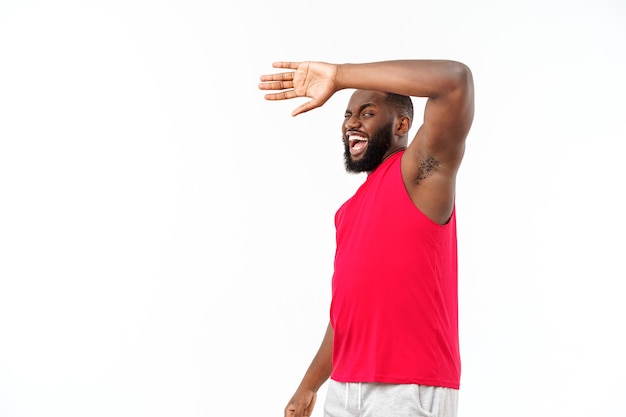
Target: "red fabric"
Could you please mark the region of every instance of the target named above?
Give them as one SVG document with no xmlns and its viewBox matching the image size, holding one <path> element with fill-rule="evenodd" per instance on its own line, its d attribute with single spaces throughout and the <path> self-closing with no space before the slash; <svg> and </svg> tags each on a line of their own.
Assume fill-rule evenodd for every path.
<svg viewBox="0 0 626 417">
<path fill-rule="evenodd" d="M 460 382 L 460 360 L 458 338 L 457 265 L 456 220 L 454 212 L 447 225 L 438 225 L 427 218 L 412 202 L 404 186 L 400 166 L 402 151 L 390 157 L 369 176 L 353 197 L 341 206 L 335 217 L 337 246 L 332 284 L 331 323 L 334 330 L 333 363 L 332 379 L 344 382 L 412 383 L 458 389 Z"/>
</svg>

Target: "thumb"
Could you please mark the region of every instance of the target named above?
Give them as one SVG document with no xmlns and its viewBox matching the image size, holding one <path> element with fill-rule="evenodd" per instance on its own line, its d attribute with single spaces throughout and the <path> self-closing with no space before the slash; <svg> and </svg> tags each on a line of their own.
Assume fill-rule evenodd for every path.
<svg viewBox="0 0 626 417">
<path fill-rule="evenodd" d="M 291 115 L 294 117 L 298 115 L 309 111 L 319 107 L 324 103 L 318 100 L 311 100 L 299 106 L 294 110 L 293 111 Z"/>
</svg>

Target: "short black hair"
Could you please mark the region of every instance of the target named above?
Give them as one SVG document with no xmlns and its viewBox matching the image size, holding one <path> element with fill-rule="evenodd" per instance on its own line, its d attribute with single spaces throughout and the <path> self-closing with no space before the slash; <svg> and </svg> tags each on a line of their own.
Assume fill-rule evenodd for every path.
<svg viewBox="0 0 626 417">
<path fill-rule="evenodd" d="M 410 96 L 403 95 L 392 93 L 386 92 L 386 102 L 392 106 L 401 114 L 408 117 L 412 122 L 413 120 L 414 110 L 413 103 Z"/>
</svg>

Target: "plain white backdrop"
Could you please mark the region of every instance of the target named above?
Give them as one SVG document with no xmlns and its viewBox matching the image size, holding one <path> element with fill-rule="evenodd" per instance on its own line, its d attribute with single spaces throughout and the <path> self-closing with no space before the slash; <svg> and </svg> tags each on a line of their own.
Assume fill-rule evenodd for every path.
<svg viewBox="0 0 626 417">
<path fill-rule="evenodd" d="M 365 178 L 343 172 L 340 126 L 349 92 L 340 92 L 321 108 L 293 119 L 289 113 L 302 101 L 266 102 L 257 87 L 259 75 L 273 72 L 272 61 L 320 60 L 341 63 L 391 59 L 442 58 L 463 61 L 473 70 L 476 90 L 476 114 L 458 184 L 462 371 L 460 417 L 625 416 L 621 398 L 626 387 L 624 277 L 624 178 L 626 67 L 626 3 L 616 0 L 556 1 L 276 1 L 58 1 L 0 0 L 0 417 L 135 417 L 241 415 L 279 416 L 320 344 L 327 321 L 334 248 L 333 213 Z M 313 417 L 322 416 L 323 388 Z M 415 99 L 418 115 L 424 102 Z"/>
</svg>

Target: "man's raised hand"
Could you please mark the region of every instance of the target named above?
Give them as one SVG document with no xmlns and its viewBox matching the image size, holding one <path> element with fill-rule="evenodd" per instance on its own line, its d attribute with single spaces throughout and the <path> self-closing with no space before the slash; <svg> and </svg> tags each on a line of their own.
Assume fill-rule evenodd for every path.
<svg viewBox="0 0 626 417">
<path fill-rule="evenodd" d="M 309 97 L 311 100 L 299 106 L 292 113 L 292 117 L 321 106 L 338 90 L 335 81 L 338 66 L 322 62 L 275 62 L 271 65 L 275 68 L 287 68 L 295 71 L 264 75 L 260 77 L 259 89 L 264 90 L 279 90 L 281 91 L 265 94 L 265 100 L 281 100 L 290 99 L 298 97 Z"/>
</svg>

